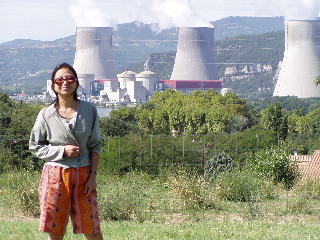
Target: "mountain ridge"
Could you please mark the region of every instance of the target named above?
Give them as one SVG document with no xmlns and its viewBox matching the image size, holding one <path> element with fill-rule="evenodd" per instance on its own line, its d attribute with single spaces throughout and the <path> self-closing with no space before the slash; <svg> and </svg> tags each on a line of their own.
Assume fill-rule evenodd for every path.
<svg viewBox="0 0 320 240">
<path fill-rule="evenodd" d="M 76 37 L 75 34 L 67 37 L 57 39 L 53 41 L 44 41 L 28 39 L 17 39 L 4 43 L 0 44 L 0 91 L 11 92 L 17 93 L 23 91 L 33 93 L 40 93 L 45 90 L 45 80 L 50 78 L 50 72 L 56 64 L 63 61 L 73 63 L 75 51 L 75 45 Z M 116 64 L 117 72 L 121 72 L 132 67 L 133 65 L 142 63 L 151 55 L 157 53 L 167 53 L 176 51 L 177 36 L 175 28 L 157 32 L 153 31 L 155 24 L 146 24 L 138 22 L 131 22 L 133 23 L 120 24 L 117 31 L 113 32 L 113 54 Z M 212 22 L 215 28 L 215 39 L 216 47 L 221 40 L 228 44 L 236 37 L 243 36 L 250 34 L 254 38 L 259 38 L 258 34 L 271 34 L 275 31 L 283 31 L 284 29 L 284 19 L 281 17 L 229 17 Z M 244 56 L 235 51 L 224 51 L 224 55 L 229 59 L 216 60 L 223 63 L 239 62 L 239 58 Z M 277 64 L 278 59 L 272 59 L 272 65 Z M 252 56 L 250 60 L 259 59 L 259 56 Z M 171 71 L 167 68 L 167 77 Z M 280 34 L 284 36 L 284 32 Z M 248 41 L 256 41 L 251 39 Z"/>
</svg>

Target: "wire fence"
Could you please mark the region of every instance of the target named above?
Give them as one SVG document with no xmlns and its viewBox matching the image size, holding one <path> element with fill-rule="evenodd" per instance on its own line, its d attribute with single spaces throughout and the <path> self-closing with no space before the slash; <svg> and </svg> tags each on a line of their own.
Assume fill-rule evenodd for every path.
<svg viewBox="0 0 320 240">
<path fill-rule="evenodd" d="M 286 140 L 290 151 L 289 155 L 301 165 L 298 170 L 304 169 L 303 175 L 311 177 L 303 183 L 297 183 L 291 188 L 287 188 L 280 182 L 266 181 L 259 176 L 249 171 L 240 170 L 220 174 L 217 178 L 209 180 L 205 175 L 205 166 L 209 160 L 221 153 L 226 153 L 239 166 L 245 166 L 250 160 L 251 155 L 268 148 L 272 145 L 281 149 L 282 141 L 277 133 L 265 130 L 256 130 L 249 134 L 237 133 L 225 133 L 201 135 L 149 136 L 134 135 L 125 137 L 109 137 L 104 139 L 104 144 L 101 154 L 98 179 L 99 183 L 99 202 L 102 219 L 120 220 L 135 219 L 142 221 L 147 220 L 158 221 L 162 220 L 175 222 L 199 219 L 219 219 L 223 218 L 246 219 L 260 218 L 279 221 L 281 219 L 316 218 L 320 213 L 320 184 L 317 178 L 320 174 L 319 166 L 320 154 L 313 153 L 319 145 L 319 138 L 318 134 L 304 135 L 288 135 Z M 29 169 L 40 170 L 43 163 L 32 156 L 28 149 L 28 139 L 7 139 L 1 138 L 0 143 L 1 172 L 5 173 L 13 169 Z"/>
<path fill-rule="evenodd" d="M 203 168 L 206 161 L 222 152 L 228 153 L 235 162 L 243 162 L 250 153 L 258 151 L 272 145 L 280 145 L 280 139 L 273 131 L 263 130 L 258 130 L 248 134 L 234 133 L 221 133 L 201 135 L 168 135 L 166 136 L 152 135 L 143 136 L 139 135 L 135 135 L 123 137 L 107 137 L 103 139 L 104 144 L 101 154 L 101 161 L 102 167 L 106 172 L 115 174 L 119 171 L 123 172 L 129 169 L 140 170 L 148 170 L 157 169 L 161 167 L 190 167 L 197 168 L 203 172 Z M 12 166 L 23 166 L 27 159 L 31 165 L 30 161 L 37 162 L 38 160 L 32 157 L 28 149 L 28 139 L 0 138 L 0 152 L 3 159 Z M 146 172 L 152 173 L 151 170 Z"/>
</svg>

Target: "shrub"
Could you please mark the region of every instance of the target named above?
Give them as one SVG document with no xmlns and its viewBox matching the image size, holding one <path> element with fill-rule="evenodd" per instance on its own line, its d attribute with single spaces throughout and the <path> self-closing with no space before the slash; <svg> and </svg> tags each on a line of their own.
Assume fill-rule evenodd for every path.
<svg viewBox="0 0 320 240">
<path fill-rule="evenodd" d="M 283 182 L 287 188 L 291 188 L 297 180 L 298 176 L 297 166 L 295 162 L 290 162 L 289 155 L 287 147 L 283 146 L 280 148 L 276 147 L 278 146 L 274 146 L 269 149 L 262 150 L 253 156 L 251 156 L 253 160 L 251 164 L 252 170 L 257 172 L 260 176 L 268 178 L 276 183 Z"/>
<path fill-rule="evenodd" d="M 1 175 L 1 180 L 0 184 L 3 187 L 0 192 L 2 197 L 1 201 L 7 206 L 14 209 L 22 214 L 27 215 L 34 217 L 38 217 L 40 214 L 40 210 L 38 196 L 38 186 L 40 178 L 40 173 L 23 170 L 7 173 Z"/>
<path fill-rule="evenodd" d="M 209 182 L 204 179 L 204 177 L 194 173 L 195 172 L 189 172 L 185 170 L 178 170 L 178 171 L 171 173 L 168 178 L 168 184 L 167 182 L 169 188 L 173 193 L 176 197 L 175 199 L 176 204 L 178 204 L 177 208 L 181 207 L 183 209 L 197 209 L 201 208 L 204 209 L 211 208 L 215 207 L 215 202 L 214 189 Z"/>
<path fill-rule="evenodd" d="M 308 181 L 301 185 L 299 185 L 296 187 L 295 192 L 297 192 L 297 195 L 303 196 L 306 200 L 310 199 L 319 200 L 320 198 L 320 184 L 318 181 L 312 180 L 308 180 Z"/>
<path fill-rule="evenodd" d="M 104 184 L 99 184 L 98 190 L 99 198 L 99 210 L 101 218 L 107 220 L 135 220 L 142 221 L 146 220 L 149 216 L 147 211 L 148 207 L 146 200 L 145 191 L 149 178 L 144 174 L 134 172 L 130 172 L 125 175 L 120 177 L 118 176 L 113 176 L 109 177 L 103 176 L 98 180 L 104 182 Z"/>
<path fill-rule="evenodd" d="M 217 177 L 219 173 L 226 171 L 231 171 L 235 166 L 235 165 L 229 155 L 224 152 L 222 152 L 212 158 L 206 162 L 204 170 L 205 174 L 206 177 L 211 178 L 215 178 Z"/>
<path fill-rule="evenodd" d="M 218 198 L 222 200 L 239 201 L 245 202 L 252 201 L 256 201 L 266 199 L 271 199 L 275 197 L 274 192 L 274 186 L 269 182 L 261 178 L 257 175 L 249 170 L 245 170 L 241 171 L 237 169 L 229 172 L 225 172 L 219 175 L 216 180 L 216 193 Z"/>
<path fill-rule="evenodd" d="M 300 196 L 294 199 L 290 199 L 287 204 L 287 212 L 293 213 L 304 214 L 302 213 L 308 214 L 312 214 L 314 211 L 311 205 L 307 200 L 306 202 L 306 198 Z"/>
</svg>

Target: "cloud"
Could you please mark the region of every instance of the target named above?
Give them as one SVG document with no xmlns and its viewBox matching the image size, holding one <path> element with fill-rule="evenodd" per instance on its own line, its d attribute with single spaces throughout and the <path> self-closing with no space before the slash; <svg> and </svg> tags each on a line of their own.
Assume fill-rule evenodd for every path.
<svg viewBox="0 0 320 240">
<path fill-rule="evenodd" d="M 72 0 L 70 1 L 69 10 L 71 15 L 76 24 L 77 27 L 116 27 L 117 22 L 116 21 L 112 16 L 105 13 L 102 9 L 98 4 L 96 0 Z"/>
<path fill-rule="evenodd" d="M 194 9 L 191 5 L 190 0 L 136 0 L 136 18 L 143 22 L 149 22 L 158 23 L 160 30 L 167 29 L 173 27 L 212 27 L 209 21 L 197 14 Z"/>
</svg>

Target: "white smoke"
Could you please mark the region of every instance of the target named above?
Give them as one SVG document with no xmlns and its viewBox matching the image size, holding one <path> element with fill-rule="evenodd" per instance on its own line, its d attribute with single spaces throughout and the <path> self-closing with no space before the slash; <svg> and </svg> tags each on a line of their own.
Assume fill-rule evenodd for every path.
<svg viewBox="0 0 320 240">
<path fill-rule="evenodd" d="M 320 0 L 271 0 L 267 1 L 263 0 L 257 0 L 256 3 L 257 16 L 266 15 L 279 15 L 284 16 L 286 20 L 315 20 L 319 14 L 320 8 Z"/>
<path fill-rule="evenodd" d="M 110 15 L 106 14 L 98 4 L 96 0 L 70 0 L 69 10 L 72 17 L 75 22 L 77 27 L 116 27 L 116 20 Z"/>
<path fill-rule="evenodd" d="M 167 29 L 173 27 L 212 27 L 209 21 L 208 21 L 201 16 L 196 13 L 190 3 L 190 0 L 136 0 L 136 15 L 137 13 L 136 19 L 142 22 L 149 22 L 158 23 L 159 30 Z"/>
</svg>

